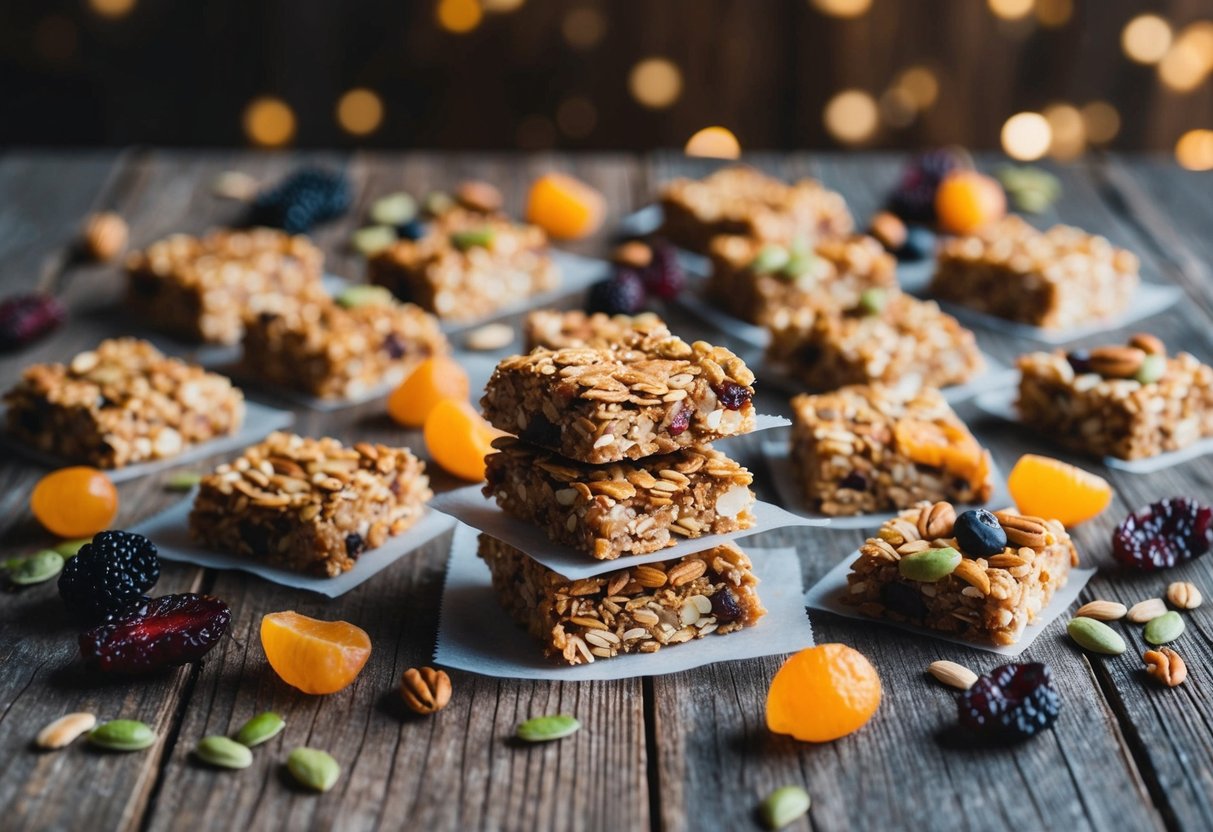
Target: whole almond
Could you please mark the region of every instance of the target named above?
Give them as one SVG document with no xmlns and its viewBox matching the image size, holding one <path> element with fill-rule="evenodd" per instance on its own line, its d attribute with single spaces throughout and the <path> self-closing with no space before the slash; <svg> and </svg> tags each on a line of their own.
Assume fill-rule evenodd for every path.
<svg viewBox="0 0 1213 832">
<path fill-rule="evenodd" d="M 928 667 L 928 672 L 940 682 L 951 687 L 961 690 L 969 690 L 979 677 L 975 672 L 964 666 L 957 663 L 945 660 L 939 660 L 931 663 Z"/>
<path fill-rule="evenodd" d="M 1165 356 L 1167 351 L 1165 345 L 1161 339 L 1151 333 L 1139 332 L 1132 334 L 1128 340 L 1128 345 L 1141 350 L 1148 355 L 1158 355 Z"/>
<path fill-rule="evenodd" d="M 55 720 L 47 725 L 38 733 L 35 742 L 39 748 L 48 749 L 62 749 L 90 730 L 97 724 L 95 715 L 85 712 L 70 713 Z"/>
<path fill-rule="evenodd" d="M 1186 664 L 1176 651 L 1168 647 L 1163 647 L 1156 650 L 1147 650 L 1143 656 L 1147 673 L 1169 687 L 1176 687 L 1186 679 L 1187 673 Z"/>
<path fill-rule="evenodd" d="M 503 348 L 511 343 L 514 338 L 514 329 L 507 324 L 498 322 L 484 325 L 469 332 L 465 339 L 465 345 L 467 349 L 477 351 L 491 351 Z"/>
<path fill-rule="evenodd" d="M 1168 586 L 1166 594 L 1168 601 L 1178 609 L 1190 610 L 1199 607 L 1203 601 L 1203 596 L 1199 589 L 1190 582 L 1173 582 Z"/>
<path fill-rule="evenodd" d="M 431 667 L 406 669 L 401 681 L 401 692 L 405 702 L 413 711 L 425 715 L 432 714 L 446 707 L 450 700 L 452 692 L 450 678 L 445 672 Z"/>
<path fill-rule="evenodd" d="M 1089 365 L 1092 371 L 1106 378 L 1132 378 L 1141 367 L 1146 355 L 1145 351 L 1136 347 L 1126 346 L 1106 346 L 1092 349 L 1089 355 Z"/>
<path fill-rule="evenodd" d="M 1160 598 L 1152 598 L 1137 603 L 1130 607 L 1127 613 L 1127 620 L 1133 623 L 1146 623 L 1166 613 L 1167 609 L 1164 601 Z"/>
<path fill-rule="evenodd" d="M 1124 604 L 1102 600 L 1095 600 L 1084 605 L 1075 612 L 1075 617 L 1085 617 L 1103 621 L 1119 620 L 1127 615 L 1127 609 Z"/>
<path fill-rule="evenodd" d="M 86 222 L 83 233 L 84 252 L 91 258 L 98 261 L 108 261 L 114 258 L 125 248 L 128 238 L 128 227 L 122 217 L 112 212 L 104 212 L 91 215 Z"/>
</svg>

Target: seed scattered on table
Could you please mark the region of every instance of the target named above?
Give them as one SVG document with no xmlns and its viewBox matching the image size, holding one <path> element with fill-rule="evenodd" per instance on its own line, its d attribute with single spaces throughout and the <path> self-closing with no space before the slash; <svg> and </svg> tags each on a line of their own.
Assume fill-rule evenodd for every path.
<svg viewBox="0 0 1213 832">
<path fill-rule="evenodd" d="M 288 770 L 298 783 L 314 791 L 325 792 L 333 787 L 340 775 L 340 766 L 330 754 L 321 750 L 304 747 L 293 749 L 288 757 L 287 764 Z"/>
<path fill-rule="evenodd" d="M 126 719 L 117 719 L 104 723 L 91 730 L 87 737 L 91 744 L 107 750 L 127 752 L 141 750 L 149 747 L 157 740 L 153 730 L 143 722 Z"/>
<path fill-rule="evenodd" d="M 1145 628 L 1144 637 L 1147 642 L 1154 645 L 1166 644 L 1177 639 L 1182 635 L 1186 628 L 1183 618 L 1175 611 L 1170 611 L 1149 621 Z"/>
<path fill-rule="evenodd" d="M 811 798 L 805 790 L 798 786 L 784 786 L 774 790 L 760 805 L 760 813 L 767 827 L 772 830 L 782 829 L 808 812 L 811 804 Z"/>
<path fill-rule="evenodd" d="M 214 767 L 237 770 L 247 768 L 253 763 L 252 753 L 248 747 L 227 737 L 218 735 L 204 737 L 194 749 L 194 754 L 202 761 Z"/>
<path fill-rule="evenodd" d="M 536 717 L 522 723 L 517 727 L 516 734 L 519 739 L 528 742 L 544 742 L 564 738 L 576 732 L 581 726 L 579 721 L 571 715 L 560 715 Z"/>
<path fill-rule="evenodd" d="M 285 727 L 285 721 L 280 715 L 274 712 L 266 711 L 251 718 L 240 728 L 235 737 L 235 741 L 247 747 L 251 748 L 266 742 L 281 733 Z"/>
<path fill-rule="evenodd" d="M 1078 617 L 1071 620 L 1067 626 L 1067 631 L 1071 638 L 1081 647 L 1089 651 L 1105 655 L 1119 655 L 1125 652 L 1127 646 L 1120 634 L 1104 623 L 1095 619 Z"/>
</svg>

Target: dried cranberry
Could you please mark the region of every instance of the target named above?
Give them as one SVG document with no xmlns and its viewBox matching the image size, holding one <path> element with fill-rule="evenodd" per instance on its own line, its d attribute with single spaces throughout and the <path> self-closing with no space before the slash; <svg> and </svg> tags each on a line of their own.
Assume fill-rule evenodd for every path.
<svg viewBox="0 0 1213 832">
<path fill-rule="evenodd" d="M 891 583 L 884 585 L 881 589 L 881 601 L 888 610 L 902 615 L 912 621 L 921 621 L 927 613 L 927 609 L 918 590 L 901 583 Z"/>
<path fill-rule="evenodd" d="M 670 421 L 666 429 L 669 434 L 675 436 L 679 435 L 688 429 L 693 411 L 693 408 L 682 406 Z"/>
<path fill-rule="evenodd" d="M 231 615 L 226 603 L 215 597 L 188 593 L 165 596 L 151 600 L 137 612 L 81 633 L 79 643 L 82 657 L 87 664 L 102 671 L 126 674 L 138 674 L 197 661 L 207 654 L 227 631 Z"/>
<path fill-rule="evenodd" d="M 868 479 L 863 473 L 856 471 L 852 471 L 843 478 L 839 483 L 838 488 L 860 491 L 865 491 L 868 486 Z"/>
<path fill-rule="evenodd" d="M 1085 374 L 1091 372 L 1090 355 L 1089 351 L 1085 350 L 1075 350 L 1067 353 L 1066 359 L 1075 374 Z"/>
<path fill-rule="evenodd" d="M 752 391 L 747 387 L 727 379 L 712 388 L 716 394 L 720 402 L 727 408 L 734 411 L 739 410 L 748 404 L 752 397 Z"/>
<path fill-rule="evenodd" d="M 1049 727 L 1056 721 L 1060 708 L 1060 696 L 1052 684 L 1052 675 L 1049 666 L 1039 663 L 1024 663 L 1001 666 L 980 677 L 974 685 L 958 697 L 958 716 L 961 724 L 984 735 L 1003 740 L 1015 740 L 1028 738 Z"/>
<path fill-rule="evenodd" d="M 62 303 L 50 295 L 36 293 L 9 297 L 0 303 L 0 351 L 14 350 L 29 345 L 56 329 L 66 320 L 67 312 Z"/>
<path fill-rule="evenodd" d="M 1186 497 L 1174 497 L 1160 501 L 1127 516 L 1113 533 L 1113 552 L 1116 559 L 1126 566 L 1147 571 L 1152 571 L 1172 567 L 1179 563 L 1204 555 L 1213 547 L 1213 509 Z"/>
<path fill-rule="evenodd" d="M 734 593 L 727 586 L 710 597 L 712 613 L 719 622 L 733 622 L 742 616 L 743 611 Z"/>
<path fill-rule="evenodd" d="M 404 340 L 397 333 L 389 333 L 383 343 L 383 348 L 391 358 L 396 359 L 402 358 L 406 354 L 407 346 Z"/>
</svg>

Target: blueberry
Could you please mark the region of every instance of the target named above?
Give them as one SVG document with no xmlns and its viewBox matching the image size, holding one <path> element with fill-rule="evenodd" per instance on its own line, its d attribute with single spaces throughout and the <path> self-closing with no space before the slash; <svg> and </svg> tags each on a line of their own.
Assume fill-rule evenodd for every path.
<svg viewBox="0 0 1213 832">
<path fill-rule="evenodd" d="M 1077 374 L 1091 373 L 1090 355 L 1089 351 L 1080 349 L 1068 352 L 1066 358 L 1072 369 Z"/>
<path fill-rule="evenodd" d="M 906 241 L 897 253 L 898 259 L 906 261 L 918 261 L 926 259 L 932 256 L 935 246 L 935 235 L 928 227 L 918 225 L 914 225 L 907 228 Z"/>
<path fill-rule="evenodd" d="M 863 473 L 856 471 L 852 471 L 839 482 L 838 488 L 860 491 L 866 491 L 868 484 L 868 479 Z"/>
<path fill-rule="evenodd" d="M 957 518 L 954 525 L 954 535 L 963 553 L 970 557 L 987 557 L 1001 553 L 1007 544 L 1007 537 L 998 520 L 991 512 L 983 509 L 964 511 Z"/>
<path fill-rule="evenodd" d="M 427 226 L 425 222 L 419 219 L 415 218 L 407 222 L 401 224 L 396 227 L 397 234 L 400 238 L 412 241 L 416 241 L 424 237 L 427 231 Z"/>
</svg>

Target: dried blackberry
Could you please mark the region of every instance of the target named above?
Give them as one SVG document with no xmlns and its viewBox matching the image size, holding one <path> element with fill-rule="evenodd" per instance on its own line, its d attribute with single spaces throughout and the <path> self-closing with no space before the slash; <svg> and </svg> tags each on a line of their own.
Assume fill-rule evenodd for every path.
<svg viewBox="0 0 1213 832">
<path fill-rule="evenodd" d="M 1026 739 L 1051 726 L 1058 716 L 1061 704 L 1060 696 L 1052 684 L 1052 674 L 1049 666 L 1039 663 L 1022 663 L 1001 666 L 980 677 L 972 687 L 958 696 L 958 717 L 962 725 L 985 736 L 1006 741 Z"/>
<path fill-rule="evenodd" d="M 98 534 L 66 563 L 58 581 L 59 593 L 71 613 L 81 619 L 93 623 L 123 613 L 144 600 L 144 594 L 154 586 L 160 576 L 160 562 L 155 545 L 144 536 L 122 531 L 106 531 Z"/>
<path fill-rule="evenodd" d="M 274 187 L 259 194 L 252 204 L 249 219 L 250 224 L 280 228 L 292 234 L 308 233 L 316 224 L 341 216 L 348 211 L 352 200 L 350 183 L 344 173 L 314 168 L 306 168 L 295 172 Z"/>
<path fill-rule="evenodd" d="M 903 169 L 901 180 L 889 199 L 889 210 L 908 222 L 933 222 L 935 218 L 934 201 L 939 184 L 947 174 L 967 166 L 966 161 L 956 150 L 943 148 L 921 153 Z"/>
<path fill-rule="evenodd" d="M 676 298 L 686 285 L 686 276 L 677 258 L 677 250 L 669 243 L 655 243 L 651 246 L 652 256 L 650 264 L 640 272 L 645 288 L 652 295 L 667 301 Z"/>
<path fill-rule="evenodd" d="M 197 661 L 213 648 L 227 631 L 232 616 L 226 603 L 215 597 L 187 593 L 164 596 L 149 601 L 145 608 L 84 632 L 79 638 L 81 654 L 86 664 L 102 671 L 125 674 L 140 674 Z"/>
<path fill-rule="evenodd" d="M 1113 553 L 1117 560 L 1128 567 L 1146 571 L 1163 569 L 1205 555 L 1213 545 L 1213 509 L 1186 497 L 1172 497 L 1157 502 L 1127 516 L 1113 533 Z"/>
<path fill-rule="evenodd" d="M 587 299 L 587 312 L 601 312 L 611 315 L 620 314 L 631 315 L 641 311 L 645 303 L 646 293 L 643 281 L 635 271 L 630 269 L 620 269 L 613 277 L 597 282 L 590 287 Z"/>
<path fill-rule="evenodd" d="M 40 293 L 11 296 L 0 302 L 0 351 L 15 350 L 29 345 L 55 330 L 66 320 L 67 312 L 62 303 L 52 296 Z"/>
</svg>

